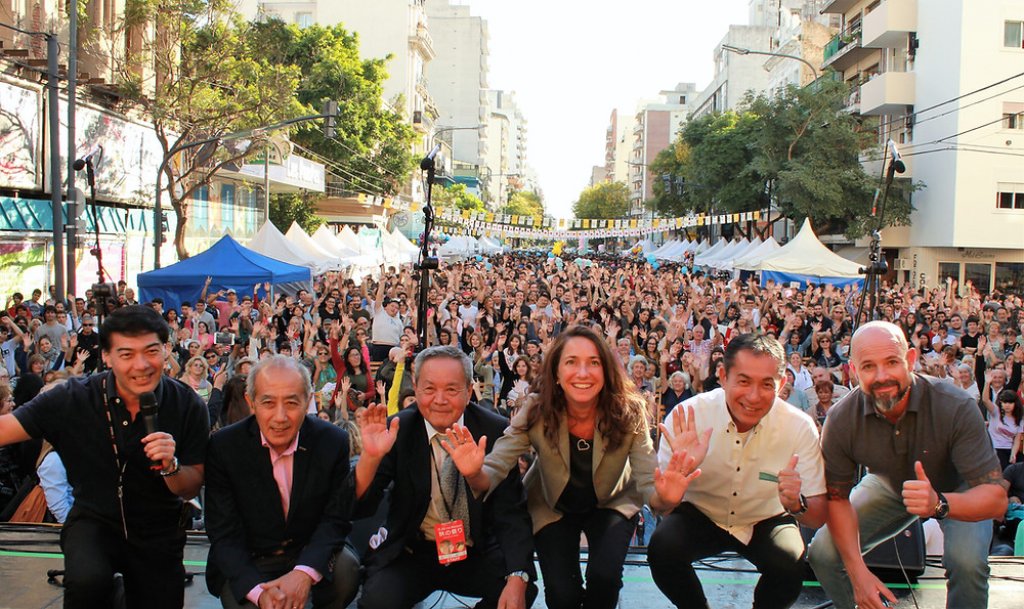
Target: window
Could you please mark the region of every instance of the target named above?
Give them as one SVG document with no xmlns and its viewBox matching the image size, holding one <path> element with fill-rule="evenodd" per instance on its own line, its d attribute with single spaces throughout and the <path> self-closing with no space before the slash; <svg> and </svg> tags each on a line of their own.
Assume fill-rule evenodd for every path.
<svg viewBox="0 0 1024 609">
<path fill-rule="evenodd" d="M 221 223 L 224 229 L 234 232 L 235 197 L 236 191 L 235 185 L 229 184 L 223 184 L 221 191 Z"/>
<path fill-rule="evenodd" d="M 193 194 L 193 207 L 190 219 L 193 228 L 206 227 L 208 222 L 209 214 L 209 186 L 205 185 L 196 189 Z"/>
<path fill-rule="evenodd" d="M 946 279 L 951 278 L 959 283 L 960 279 L 960 263 L 956 262 L 938 262 L 938 277 L 939 285 L 945 285 Z"/>
<path fill-rule="evenodd" d="M 1024 210 L 1024 192 L 997 192 L 997 209 L 1020 209 Z"/>
<path fill-rule="evenodd" d="M 989 293 L 990 289 L 992 270 L 992 263 L 964 263 L 964 282 L 970 280 L 977 289 L 983 294 Z"/>
<path fill-rule="evenodd" d="M 1024 129 L 1024 103 L 1018 102 L 1003 102 L 1002 107 L 1002 129 Z"/>
<path fill-rule="evenodd" d="M 1024 35 L 1024 22 L 1020 21 L 1006 21 L 1004 24 L 1004 47 L 1011 48 L 1024 48 L 1024 38 L 1021 37 Z"/>
<path fill-rule="evenodd" d="M 296 12 L 295 15 L 295 21 L 296 25 L 300 28 L 306 28 L 311 27 L 314 23 L 313 16 L 311 12 Z"/>
<path fill-rule="evenodd" d="M 1024 263 L 1018 262 L 995 262 L 995 288 L 1004 292 L 1019 292 L 1024 285 Z"/>
</svg>

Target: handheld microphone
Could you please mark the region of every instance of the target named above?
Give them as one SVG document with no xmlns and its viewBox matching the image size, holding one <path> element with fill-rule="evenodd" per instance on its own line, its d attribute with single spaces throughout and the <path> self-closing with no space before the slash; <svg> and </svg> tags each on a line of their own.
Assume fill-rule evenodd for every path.
<svg viewBox="0 0 1024 609">
<path fill-rule="evenodd" d="M 140 415 L 142 418 L 145 429 L 147 435 L 157 432 L 157 423 L 158 406 L 155 394 L 152 392 L 146 392 L 139 395 L 140 409 Z M 150 469 L 155 470 L 162 470 L 163 464 L 159 461 L 151 461 Z"/>
<path fill-rule="evenodd" d="M 906 170 L 906 166 L 902 159 L 894 141 L 890 138 L 887 143 L 892 158 L 891 163 L 892 167 L 896 173 L 903 174 Z"/>
<path fill-rule="evenodd" d="M 80 171 L 97 156 L 102 157 L 103 153 L 103 147 L 97 143 L 85 156 L 76 160 L 73 164 L 74 171 Z"/>
<path fill-rule="evenodd" d="M 434 147 L 429 153 L 428 155 L 421 160 L 420 165 L 421 170 L 427 170 L 433 168 L 436 155 L 440 152 L 441 146 L 440 142 L 434 146 Z"/>
</svg>

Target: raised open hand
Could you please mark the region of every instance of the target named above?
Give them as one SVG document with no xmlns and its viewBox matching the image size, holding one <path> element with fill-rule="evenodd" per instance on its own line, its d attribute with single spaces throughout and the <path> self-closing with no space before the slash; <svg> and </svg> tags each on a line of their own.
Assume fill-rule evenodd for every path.
<svg viewBox="0 0 1024 609">
<path fill-rule="evenodd" d="M 663 503 L 673 507 L 681 501 L 690 483 L 702 473 L 696 466 L 694 458 L 682 450 L 681 452 L 674 452 L 667 466 L 664 471 L 657 467 L 654 472 L 654 484 L 656 492 Z"/>
<path fill-rule="evenodd" d="M 357 412 L 356 416 L 363 442 L 362 457 L 374 459 L 380 459 L 390 451 L 396 440 L 399 427 L 399 418 L 393 417 L 389 425 L 387 421 L 387 407 L 382 404 L 374 404 Z"/>
<path fill-rule="evenodd" d="M 713 428 L 708 428 L 701 433 L 697 433 L 694 409 L 691 404 L 684 413 L 682 407 L 676 407 L 671 414 L 672 422 L 672 434 L 663 422 L 658 424 L 665 440 L 669 441 L 673 453 L 685 453 L 694 460 L 694 466 L 698 467 L 706 457 Z"/>
<path fill-rule="evenodd" d="M 481 436 L 478 442 L 474 440 L 470 431 L 466 427 L 456 424 L 446 431 L 446 439 L 441 442 L 442 446 L 449 454 L 460 473 L 468 479 L 478 475 L 482 469 L 486 452 L 487 436 Z"/>
</svg>

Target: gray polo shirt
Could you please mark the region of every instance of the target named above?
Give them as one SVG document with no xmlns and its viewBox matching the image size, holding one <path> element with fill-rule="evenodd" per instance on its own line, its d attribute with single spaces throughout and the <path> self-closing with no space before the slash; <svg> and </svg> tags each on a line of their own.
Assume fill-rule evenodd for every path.
<svg viewBox="0 0 1024 609">
<path fill-rule="evenodd" d="M 966 482 L 978 479 L 999 469 L 999 463 L 976 402 L 962 389 L 930 377 L 914 374 L 907 411 L 895 425 L 876 413 L 860 389 L 855 389 L 830 409 L 822 433 L 822 449 L 825 460 L 826 482 L 828 486 L 853 487 L 857 465 L 865 465 L 870 472 L 885 479 L 893 490 L 899 492 L 904 481 L 915 479 L 914 462 L 920 460 L 934 488 L 940 492 L 951 492 L 965 487 Z"/>
</svg>

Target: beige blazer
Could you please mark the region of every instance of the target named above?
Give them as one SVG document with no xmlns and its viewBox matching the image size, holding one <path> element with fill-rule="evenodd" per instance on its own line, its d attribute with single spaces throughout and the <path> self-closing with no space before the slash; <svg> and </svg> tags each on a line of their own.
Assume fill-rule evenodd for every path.
<svg viewBox="0 0 1024 609">
<path fill-rule="evenodd" d="M 518 457 L 533 447 L 538 456 L 524 479 L 534 533 L 563 517 L 554 507 L 568 483 L 570 475 L 570 450 L 567 423 L 564 416 L 559 420 L 558 447 L 553 447 L 544 435 L 541 421 L 524 432 L 519 430 L 526 425 L 529 407 L 520 409 L 486 458 L 482 471 L 489 477 L 490 489 L 494 489 L 504 480 L 511 468 L 518 467 Z M 599 430 L 595 430 L 593 445 L 593 481 L 598 507 L 617 510 L 626 518 L 632 518 L 645 503 L 649 503 L 654 492 L 653 473 L 658 461 L 646 422 L 642 419 L 637 430 L 626 435 L 621 445 L 614 451 L 606 450 L 605 441 Z"/>
</svg>

